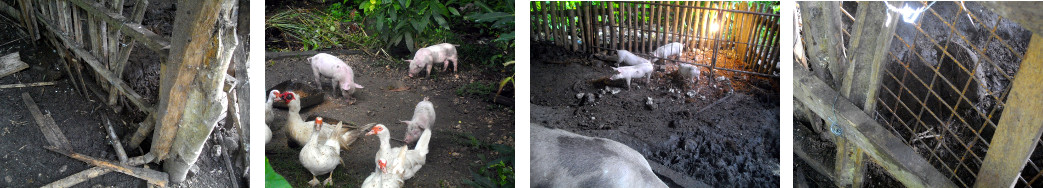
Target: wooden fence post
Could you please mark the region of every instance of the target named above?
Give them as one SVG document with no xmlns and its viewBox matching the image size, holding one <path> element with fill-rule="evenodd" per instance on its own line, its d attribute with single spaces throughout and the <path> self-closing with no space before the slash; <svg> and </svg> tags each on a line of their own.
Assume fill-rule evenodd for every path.
<svg viewBox="0 0 1043 188">
<path fill-rule="evenodd" d="M 172 39 L 172 47 L 167 63 L 163 65 L 161 75 L 160 100 L 156 125 L 151 149 L 157 160 L 164 160 L 164 168 L 169 173 L 172 182 L 179 182 L 184 180 L 190 166 L 197 160 L 203 145 L 218 122 L 224 118 L 227 106 L 227 95 L 223 91 L 226 72 L 229 66 L 233 51 L 237 46 L 235 35 L 236 18 L 234 12 L 237 5 L 235 0 L 207 1 L 195 3 L 179 3 L 176 14 Z"/>
<path fill-rule="evenodd" d="M 1043 106 L 1043 94 L 1039 94 L 1043 89 L 1043 48 L 1043 35 L 1036 33 L 1031 37 L 1029 46 L 1016 77 L 1012 84 L 1011 90 L 994 136 L 990 142 L 989 151 L 986 155 L 979 172 L 975 187 L 1012 187 L 1029 159 L 1043 131 L 1043 116 L 1039 111 Z"/>
<path fill-rule="evenodd" d="M 840 85 L 839 83 L 848 63 L 844 61 L 843 55 L 844 49 L 841 29 L 842 25 L 841 18 L 840 6 L 839 2 L 800 2 L 800 10 L 802 14 L 802 19 L 805 39 L 807 44 L 806 49 L 809 65 L 813 65 L 816 75 L 821 79 L 834 86 Z"/>
<path fill-rule="evenodd" d="M 881 77 L 880 72 L 882 65 L 887 62 L 887 53 L 890 46 L 891 37 L 895 31 L 897 19 L 892 19 L 890 23 L 886 23 L 889 17 L 894 18 L 898 14 L 887 11 L 887 7 L 882 2 L 865 2 L 859 3 L 856 22 L 852 35 L 851 46 L 854 53 L 851 57 L 852 66 L 848 66 L 840 89 L 842 95 L 856 106 L 862 108 L 867 115 L 872 114 L 875 110 L 876 93 L 880 86 Z M 836 163 L 837 184 L 841 186 L 851 184 L 852 187 L 861 187 L 865 165 L 862 162 L 863 154 L 860 148 L 843 139 L 837 139 L 837 147 L 838 151 Z M 875 14 L 879 12 L 888 12 L 883 14 Z"/>
</svg>

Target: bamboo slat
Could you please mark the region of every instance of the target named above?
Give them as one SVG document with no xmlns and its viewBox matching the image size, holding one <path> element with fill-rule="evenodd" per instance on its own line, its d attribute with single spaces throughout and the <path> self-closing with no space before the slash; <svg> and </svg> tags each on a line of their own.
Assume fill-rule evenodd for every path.
<svg viewBox="0 0 1043 188">
<path fill-rule="evenodd" d="M 766 4 L 742 2 L 581 2 L 577 3 L 565 2 L 533 2 L 532 6 L 539 6 L 531 12 L 534 26 L 531 32 L 534 41 L 544 41 L 569 50 L 594 53 L 600 53 L 606 50 L 628 50 L 640 56 L 652 58 L 651 53 L 660 46 L 673 42 L 683 43 L 686 56 L 670 59 L 670 61 L 691 63 L 708 67 L 712 70 L 721 70 L 759 75 L 777 76 L 778 72 L 775 68 L 779 59 L 779 15 Z"/>
</svg>

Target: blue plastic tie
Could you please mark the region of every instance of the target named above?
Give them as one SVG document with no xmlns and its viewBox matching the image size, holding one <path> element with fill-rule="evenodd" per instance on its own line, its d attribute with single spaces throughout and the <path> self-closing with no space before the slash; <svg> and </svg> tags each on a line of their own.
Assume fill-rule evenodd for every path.
<svg viewBox="0 0 1043 188">
<path fill-rule="evenodd" d="M 831 132 L 837 136 L 841 136 L 843 129 L 837 124 L 836 119 L 837 114 L 836 111 L 836 104 L 839 98 L 839 95 L 836 95 L 836 96 L 833 103 L 833 117 L 830 117 L 829 120 L 831 123 L 830 128 Z"/>
</svg>

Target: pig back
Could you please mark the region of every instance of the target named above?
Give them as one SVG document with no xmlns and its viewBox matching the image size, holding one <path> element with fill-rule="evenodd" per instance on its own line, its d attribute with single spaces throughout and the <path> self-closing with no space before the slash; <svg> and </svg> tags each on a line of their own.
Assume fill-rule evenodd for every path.
<svg viewBox="0 0 1043 188">
<path fill-rule="evenodd" d="M 666 187 L 665 183 L 658 179 L 642 155 L 636 151 L 618 142 L 602 138 L 589 137 L 557 129 L 546 128 L 539 124 L 531 124 L 531 133 L 530 138 L 531 144 L 530 157 L 531 155 L 530 175 L 533 187 Z"/>
</svg>

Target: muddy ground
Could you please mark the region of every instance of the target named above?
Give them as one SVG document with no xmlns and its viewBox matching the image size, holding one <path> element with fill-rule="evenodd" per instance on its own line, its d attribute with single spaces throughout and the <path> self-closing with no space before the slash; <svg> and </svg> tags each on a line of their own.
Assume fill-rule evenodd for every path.
<svg viewBox="0 0 1043 188">
<path fill-rule="evenodd" d="M 621 142 L 640 152 L 652 163 L 662 164 L 695 180 L 716 187 L 777 187 L 779 183 L 779 88 L 777 78 L 770 79 L 726 73 L 725 80 L 714 82 L 703 76 L 697 84 L 687 85 L 665 73 L 662 63 L 656 65 L 656 71 L 650 84 L 643 79 L 633 81 L 631 90 L 627 90 L 622 81 L 602 82 L 596 80 L 615 74 L 609 65 L 588 54 L 570 52 L 555 46 L 533 42 L 532 55 L 532 123 L 539 123 L 584 135 L 607 138 Z M 579 93 L 594 93 L 593 103 L 576 99 Z M 654 108 L 646 105 L 647 98 L 652 98 Z"/>
<path fill-rule="evenodd" d="M 106 136 L 104 125 L 106 118 L 113 122 L 116 134 L 122 137 L 137 129 L 137 123 L 144 119 L 144 113 L 131 111 L 125 99 L 119 112 L 109 107 L 92 92 L 88 91 L 85 95 L 77 90 L 61 63 L 62 59 L 51 45 L 43 39 L 34 42 L 29 40 L 25 31 L 7 17 L 0 19 L 0 30 L 13 31 L 0 34 L 0 54 L 20 52 L 22 60 L 29 64 L 30 68 L 14 74 L 0 78 L 0 84 L 31 83 L 49 81 L 55 81 L 56 85 L 22 88 L 0 89 L 0 114 L 0 151 L 5 151 L 0 157 L 0 187 L 38 187 L 92 167 L 83 162 L 43 149 L 49 144 L 21 98 L 21 93 L 28 93 L 44 114 L 50 114 L 71 144 L 75 152 L 110 161 L 119 161 Z M 234 184 L 245 185 L 243 161 L 245 155 L 238 151 L 238 130 L 223 123 L 214 130 L 202 153 L 185 182 L 170 185 L 174 187 L 230 187 Z M 123 75 L 124 81 L 143 96 L 148 103 L 154 103 L 157 95 L 159 58 L 142 44 L 137 44 Z M 169 37 L 175 9 L 171 2 L 150 2 L 143 24 L 162 36 Z M 111 172 L 76 185 L 75 187 L 115 186 L 120 187 L 145 187 L 146 181 L 116 172 Z M 133 157 L 146 153 L 151 140 L 145 139 L 142 149 L 127 150 L 128 156 Z M 96 86 L 92 71 L 83 63 L 84 83 Z M 151 163 L 143 166 L 150 169 L 162 169 L 160 164 Z M 230 160 L 238 164 L 229 169 Z M 218 140 L 224 147 L 214 145 Z"/>
<path fill-rule="evenodd" d="M 302 110 L 302 116 L 316 115 L 345 121 L 354 124 L 381 123 L 388 127 L 393 138 L 402 140 L 406 126 L 397 122 L 410 119 L 416 104 L 426 97 L 434 104 L 437 118 L 426 163 L 414 178 L 405 181 L 406 187 L 458 187 L 464 185 L 465 181 L 472 178 L 472 173 L 491 160 L 514 155 L 498 153 L 487 148 L 474 148 L 466 135 L 471 135 L 481 143 L 514 146 L 514 107 L 491 103 L 486 96 L 459 95 L 457 89 L 471 83 L 489 84 L 498 81 L 502 75 L 480 71 L 462 61 L 457 73 L 448 73 L 435 69 L 430 78 L 407 78 L 404 62 L 382 63 L 366 55 L 337 55 L 353 68 L 356 82 L 365 87 L 354 94 L 355 103 L 350 105 L 335 91 L 330 89 L 329 79 L 324 79 L 326 99 L 324 103 Z M 307 181 L 311 180 L 311 174 L 298 162 L 299 149 L 288 146 L 284 127 L 287 110 L 277 108 L 275 123 L 270 126 L 275 135 L 266 148 L 266 155 L 276 172 L 280 173 L 293 185 L 299 187 L 307 186 Z M 340 166 L 335 170 L 334 180 L 336 187 L 358 187 L 373 170 L 374 155 L 379 146 L 379 140 L 373 135 L 356 141 L 348 152 L 342 151 L 342 159 L 348 167 Z M 312 72 L 306 58 L 311 56 L 267 60 L 265 84 L 269 88 L 288 79 L 313 84 Z M 396 92 L 388 90 L 401 86 L 410 87 L 405 91 Z M 391 140 L 393 147 L 402 146 L 402 142 Z"/>
</svg>

